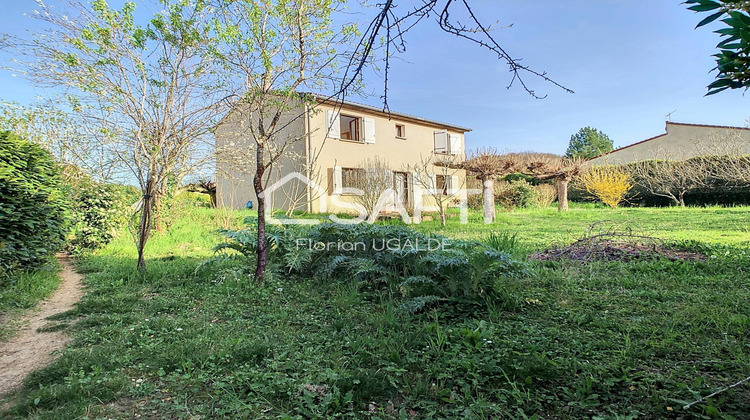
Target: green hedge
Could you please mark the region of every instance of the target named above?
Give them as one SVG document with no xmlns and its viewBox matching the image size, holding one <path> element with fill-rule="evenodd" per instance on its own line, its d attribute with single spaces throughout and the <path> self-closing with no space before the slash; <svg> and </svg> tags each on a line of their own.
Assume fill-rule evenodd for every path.
<svg viewBox="0 0 750 420">
<path fill-rule="evenodd" d="M 139 195 L 136 188 L 122 185 L 97 182 L 93 180 L 84 173 L 69 180 L 69 193 L 71 204 L 73 224 L 73 228 L 69 239 L 71 250 L 75 252 L 100 248 L 107 244 L 114 238 L 125 224 L 134 211 L 130 206 L 137 201 Z"/>
<path fill-rule="evenodd" d="M 35 268 L 48 260 L 49 256 L 63 247 L 67 228 L 66 218 L 67 212 L 66 198 L 60 180 L 59 169 L 50 153 L 40 147 L 9 132 L 0 132 L 0 276 L 5 277 L 16 268 Z"/>
</svg>

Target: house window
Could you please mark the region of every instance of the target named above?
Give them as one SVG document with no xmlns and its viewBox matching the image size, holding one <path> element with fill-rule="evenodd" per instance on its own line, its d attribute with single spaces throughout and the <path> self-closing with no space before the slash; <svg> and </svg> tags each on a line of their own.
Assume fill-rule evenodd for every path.
<svg viewBox="0 0 750 420">
<path fill-rule="evenodd" d="M 445 130 L 434 131 L 434 152 L 438 154 L 449 154 L 458 155 L 462 153 L 462 136 L 455 134 L 450 134 Z"/>
<path fill-rule="evenodd" d="M 450 177 L 446 175 L 435 175 L 435 185 L 436 191 L 440 192 L 441 195 L 448 195 L 449 186 L 450 182 Z"/>
<path fill-rule="evenodd" d="M 361 122 L 360 124 L 361 118 L 356 117 L 342 114 L 340 117 L 340 138 L 343 139 L 357 141 L 361 141 L 360 128 Z"/>
<path fill-rule="evenodd" d="M 341 183 L 343 188 L 358 188 L 361 184 L 361 180 L 365 174 L 365 170 L 361 168 L 341 168 Z"/>
<path fill-rule="evenodd" d="M 396 133 L 396 137 L 400 139 L 405 139 L 406 137 L 405 130 L 405 126 L 402 124 L 397 124 L 395 125 Z"/>
</svg>

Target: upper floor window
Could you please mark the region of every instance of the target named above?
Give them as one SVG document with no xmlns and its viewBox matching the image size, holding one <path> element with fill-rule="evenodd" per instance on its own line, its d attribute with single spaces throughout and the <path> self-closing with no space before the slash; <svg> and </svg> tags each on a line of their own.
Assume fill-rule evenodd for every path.
<svg viewBox="0 0 750 420">
<path fill-rule="evenodd" d="M 396 137 L 400 139 L 405 139 L 406 137 L 405 126 L 402 124 L 395 124 Z"/>
<path fill-rule="evenodd" d="M 326 124 L 325 129 L 326 137 L 372 144 L 375 143 L 375 119 L 370 117 L 358 117 L 351 115 L 340 114 L 332 110 L 326 110 Z"/>
<path fill-rule="evenodd" d="M 341 139 L 352 140 L 357 141 L 361 141 L 360 128 L 361 122 L 361 118 L 356 117 L 342 114 L 340 117 L 340 131 Z"/>
<path fill-rule="evenodd" d="M 439 130 L 434 132 L 434 152 L 437 154 L 450 154 L 457 155 L 462 153 L 462 136 L 457 134 L 450 134 L 445 130 Z"/>
</svg>

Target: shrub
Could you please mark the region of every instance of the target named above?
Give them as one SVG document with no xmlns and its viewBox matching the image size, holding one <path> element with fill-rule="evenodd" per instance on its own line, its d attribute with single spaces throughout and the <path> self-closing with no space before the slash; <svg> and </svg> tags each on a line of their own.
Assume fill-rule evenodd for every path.
<svg viewBox="0 0 750 420">
<path fill-rule="evenodd" d="M 130 205 L 133 201 L 132 192 L 134 188 L 120 185 L 96 182 L 84 174 L 70 179 L 70 198 L 74 225 L 71 233 L 70 242 L 73 251 L 91 250 L 101 248 L 115 238 L 119 230 L 127 221 L 129 216 L 132 212 Z"/>
<path fill-rule="evenodd" d="M 313 279 L 329 282 L 359 282 L 362 286 L 374 289 L 384 289 L 403 298 L 405 307 L 414 312 L 428 305 L 448 302 L 462 306 L 474 306 L 506 296 L 503 281 L 524 271 L 524 264 L 514 260 L 507 254 L 477 241 L 450 240 L 442 236 L 421 234 L 405 226 L 363 224 L 351 225 L 322 223 L 314 226 L 293 225 L 287 226 L 270 226 L 267 235 L 269 246 L 269 270 L 293 276 L 300 280 Z M 221 253 L 218 259 L 239 259 L 248 270 L 252 269 L 256 246 L 256 219 L 249 218 L 250 229 L 222 231 L 228 241 L 216 247 L 216 251 Z M 226 253 L 232 249 L 238 253 Z"/>
<path fill-rule="evenodd" d="M 614 166 L 599 166 L 590 168 L 578 177 L 576 182 L 585 188 L 588 193 L 612 208 L 617 208 L 628 193 L 633 187 L 631 176 L 624 169 Z"/>
<path fill-rule="evenodd" d="M 545 184 L 540 184 L 534 187 L 534 194 L 533 205 L 537 207 L 548 207 L 556 200 L 557 196 L 557 190 L 555 186 L 547 183 L 543 183 Z"/>
<path fill-rule="evenodd" d="M 496 189 L 495 203 L 500 205 L 509 210 L 526 207 L 532 204 L 535 198 L 535 191 L 533 186 L 524 180 L 516 180 L 504 184 L 499 182 L 497 183 L 500 185 Z"/>
<path fill-rule="evenodd" d="M 514 174 L 509 174 L 502 177 L 501 180 L 508 182 L 518 181 L 520 180 L 525 181 L 530 184 L 535 186 L 541 183 L 539 179 L 527 174 L 519 173 L 512 173 Z"/>
<path fill-rule="evenodd" d="M 65 196 L 61 187 L 59 169 L 49 152 L 36 145 L 6 131 L 0 134 L 0 275 L 7 276 L 14 268 L 31 268 L 39 266 L 63 246 L 67 226 L 66 219 L 67 213 Z"/>
<path fill-rule="evenodd" d="M 490 232 L 482 241 L 489 247 L 497 251 L 512 254 L 518 247 L 518 241 L 517 234 L 506 231 L 500 232 Z"/>
</svg>

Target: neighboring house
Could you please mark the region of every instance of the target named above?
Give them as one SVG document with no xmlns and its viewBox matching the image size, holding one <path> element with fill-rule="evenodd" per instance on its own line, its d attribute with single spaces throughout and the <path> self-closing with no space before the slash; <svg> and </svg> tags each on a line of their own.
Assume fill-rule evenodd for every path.
<svg viewBox="0 0 750 420">
<path fill-rule="evenodd" d="M 625 164 L 638 161 L 649 160 L 684 160 L 698 156 L 735 155 L 750 155 L 750 129 L 741 127 L 731 127 L 668 122 L 665 133 L 618 149 L 589 160 L 589 163 L 596 165 L 609 164 Z"/>
<path fill-rule="evenodd" d="M 465 172 L 453 170 L 447 177 L 445 169 L 432 166 L 423 173 L 413 171 L 414 166 L 435 153 L 463 159 L 465 155 L 464 134 L 471 129 L 396 112 L 387 113 L 375 107 L 349 102 L 334 102 L 315 95 L 313 103 L 303 103 L 285 113 L 284 129 L 276 137 L 288 143 L 284 159 L 276 165 L 267 180 L 267 198 L 275 209 L 295 209 L 314 213 L 327 212 L 352 212 L 352 207 L 345 204 L 355 202 L 354 196 L 346 193 L 352 174 L 361 169 L 364 161 L 376 157 L 385 162 L 391 171 L 396 198 L 411 212 L 417 205 L 430 206 L 430 197 L 424 191 L 425 186 L 434 186 L 450 195 L 465 184 Z M 238 208 L 244 207 L 248 201 L 257 202 L 252 183 L 254 170 L 253 141 L 246 127 L 250 122 L 250 115 L 235 109 L 216 128 L 217 162 L 217 198 L 219 206 Z"/>
</svg>

